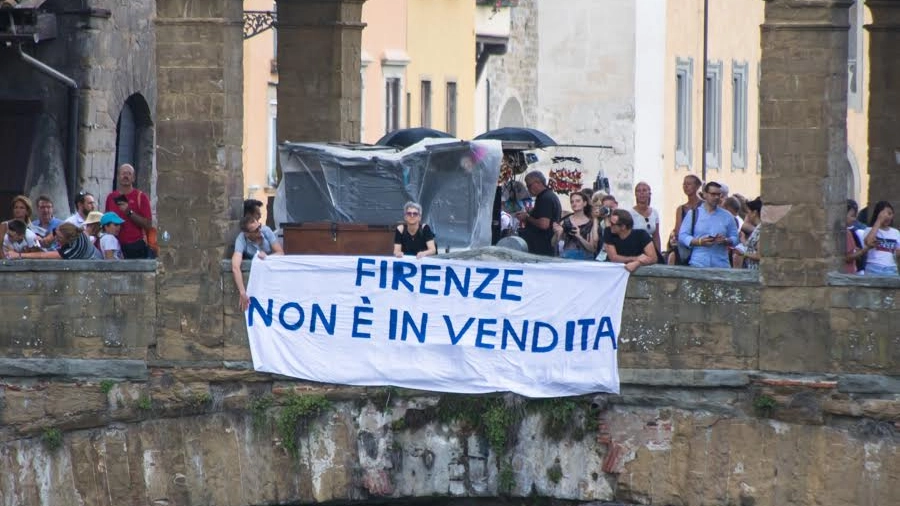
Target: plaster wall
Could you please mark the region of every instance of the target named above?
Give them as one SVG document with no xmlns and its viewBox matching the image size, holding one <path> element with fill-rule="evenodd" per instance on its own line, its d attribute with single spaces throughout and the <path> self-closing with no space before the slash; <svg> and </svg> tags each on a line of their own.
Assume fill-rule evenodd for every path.
<svg viewBox="0 0 900 506">
<path fill-rule="evenodd" d="M 751 200 L 760 194 L 760 176 L 757 163 L 759 148 L 758 131 L 759 119 L 759 62 L 761 57 L 760 28 L 764 18 L 764 3 L 756 0 L 738 0 L 726 2 L 709 2 L 708 60 L 712 63 L 721 62 L 721 118 L 718 169 L 708 164 L 706 180 L 723 182 L 728 185 L 731 193 L 740 193 Z M 665 60 L 665 122 L 663 169 L 663 186 L 658 193 L 663 193 L 661 201 L 661 238 L 665 241 L 675 222 L 675 207 L 687 200 L 680 189 L 684 175 L 694 174 L 702 178 L 703 44 L 703 0 L 686 0 L 667 3 L 667 24 L 666 28 L 667 54 Z M 676 61 L 680 58 L 693 60 L 693 74 L 691 92 L 691 158 L 689 166 L 677 164 L 675 156 L 676 136 Z M 732 160 L 733 121 L 732 106 L 734 94 L 732 71 L 735 64 L 747 63 L 747 154 L 744 168 L 736 168 Z"/>
<path fill-rule="evenodd" d="M 475 49 L 475 2 L 461 2 L 450 0 L 408 0 L 407 46 L 411 62 L 407 68 L 404 102 L 404 111 L 408 109 L 409 127 L 421 126 L 421 81 L 430 79 L 432 92 L 431 113 L 431 127 L 443 131 L 447 131 L 447 84 L 456 83 L 456 137 L 470 140 L 474 135 Z M 436 29 L 440 31 L 441 36 L 435 36 Z"/>
<path fill-rule="evenodd" d="M 362 33 L 363 68 L 362 73 L 362 111 L 361 140 L 365 143 L 373 144 L 386 133 L 385 128 L 385 78 L 383 61 L 388 55 L 407 54 L 408 0 L 368 0 L 363 4 L 362 21 L 367 24 Z M 405 123 L 405 98 L 402 99 L 401 124 Z M 409 83 L 404 70 L 401 78 L 404 83 Z"/>
</svg>

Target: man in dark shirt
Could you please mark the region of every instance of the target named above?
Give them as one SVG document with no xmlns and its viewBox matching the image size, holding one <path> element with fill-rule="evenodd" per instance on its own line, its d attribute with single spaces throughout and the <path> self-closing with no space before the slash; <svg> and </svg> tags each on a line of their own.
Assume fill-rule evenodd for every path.
<svg viewBox="0 0 900 506">
<path fill-rule="evenodd" d="M 559 199 L 553 191 L 548 188 L 545 176 L 539 170 L 527 173 L 524 179 L 525 184 L 531 195 L 535 196 L 535 204 L 530 212 L 520 211 L 516 213 L 516 218 L 525 223 L 524 227 L 520 232 L 520 236 L 526 241 L 530 253 L 548 256 L 554 256 L 554 246 L 551 242 L 553 235 L 552 224 L 561 221 L 561 205 Z"/>
<path fill-rule="evenodd" d="M 621 209 L 612 210 L 609 220 L 610 226 L 604 232 L 604 242 L 608 261 L 625 264 L 625 268 L 630 272 L 634 272 L 640 266 L 656 263 L 657 259 L 655 247 L 650 236 L 646 230 L 633 230 L 633 217 L 627 210 Z"/>
</svg>

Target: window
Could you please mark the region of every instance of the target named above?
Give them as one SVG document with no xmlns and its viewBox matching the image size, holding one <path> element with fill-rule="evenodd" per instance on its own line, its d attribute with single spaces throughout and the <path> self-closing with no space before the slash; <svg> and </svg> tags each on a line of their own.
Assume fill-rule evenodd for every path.
<svg viewBox="0 0 900 506">
<path fill-rule="evenodd" d="M 392 77 L 385 80 L 385 89 L 386 93 L 385 98 L 385 133 L 389 133 L 399 128 L 400 114 L 400 99 L 401 101 L 400 89 L 401 79 Z"/>
<path fill-rule="evenodd" d="M 448 82 L 446 86 L 446 132 L 454 136 L 457 136 L 457 82 Z"/>
<path fill-rule="evenodd" d="M 675 160 L 676 166 L 691 166 L 691 154 L 692 126 L 691 122 L 692 96 L 692 85 L 693 63 L 692 59 L 680 59 L 676 60 L 676 111 Z"/>
<path fill-rule="evenodd" d="M 420 126 L 430 128 L 431 126 L 431 106 L 432 100 L 431 81 L 427 80 L 422 80 L 420 86 L 421 99 L 420 108 Z"/>
<path fill-rule="evenodd" d="M 706 131 L 705 140 L 706 164 L 708 168 L 721 168 L 721 148 L 722 76 L 722 62 L 707 62 L 705 111 L 706 115 Z"/>
<path fill-rule="evenodd" d="M 733 91 L 732 110 L 732 152 L 731 157 L 733 169 L 747 169 L 747 149 L 748 127 L 747 106 L 748 88 L 748 63 L 732 62 L 732 87 Z"/>
</svg>

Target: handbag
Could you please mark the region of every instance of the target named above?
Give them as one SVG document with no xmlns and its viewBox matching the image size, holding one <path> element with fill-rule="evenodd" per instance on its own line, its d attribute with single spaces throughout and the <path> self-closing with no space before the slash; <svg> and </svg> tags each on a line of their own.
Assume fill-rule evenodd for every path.
<svg viewBox="0 0 900 506">
<path fill-rule="evenodd" d="M 676 252 L 676 263 L 679 265 L 688 265 L 692 254 L 692 248 L 684 246 L 678 240 Z M 690 210 L 691 216 L 691 236 L 694 235 L 697 218 L 697 208 Z"/>
</svg>

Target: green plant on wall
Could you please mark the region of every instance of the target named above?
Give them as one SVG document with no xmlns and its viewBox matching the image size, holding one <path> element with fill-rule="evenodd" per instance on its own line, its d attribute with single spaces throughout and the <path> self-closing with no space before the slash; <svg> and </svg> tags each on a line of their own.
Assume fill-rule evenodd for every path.
<svg viewBox="0 0 900 506">
<path fill-rule="evenodd" d="M 101 391 L 104 395 L 109 394 L 110 391 L 116 386 L 116 382 L 112 380 L 102 380 L 99 385 Z"/>
<path fill-rule="evenodd" d="M 258 432 L 262 431 L 266 427 L 268 420 L 268 410 L 274 403 L 274 398 L 270 395 L 267 394 L 260 397 L 255 398 L 250 401 L 248 406 L 251 413 L 253 429 Z"/>
<path fill-rule="evenodd" d="M 41 440 L 46 449 L 52 452 L 58 449 L 62 446 L 63 437 L 61 431 L 57 428 L 45 428 L 42 433 Z"/>
<path fill-rule="evenodd" d="M 144 411 L 149 411 L 152 407 L 152 400 L 150 396 L 146 394 L 142 394 L 139 398 L 136 403 L 137 408 Z"/>
<path fill-rule="evenodd" d="M 278 418 L 276 424 L 283 446 L 291 455 L 296 456 L 299 449 L 297 442 L 298 437 L 307 430 L 309 421 L 323 412 L 331 408 L 331 403 L 323 395 L 291 395 L 285 402 Z"/>
<path fill-rule="evenodd" d="M 777 401 L 773 397 L 763 394 L 756 397 L 753 402 L 754 409 L 759 416 L 770 417 L 777 405 Z"/>
<path fill-rule="evenodd" d="M 515 476 L 511 462 L 503 462 L 500 467 L 498 477 L 498 491 L 500 494 L 507 495 L 511 494 L 516 485 L 515 480 Z"/>
</svg>

